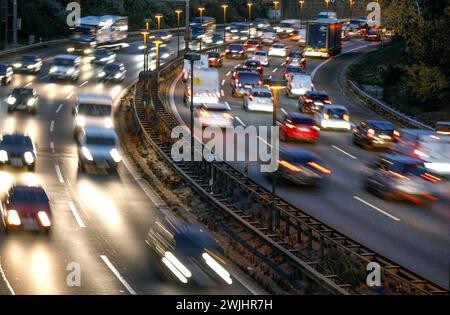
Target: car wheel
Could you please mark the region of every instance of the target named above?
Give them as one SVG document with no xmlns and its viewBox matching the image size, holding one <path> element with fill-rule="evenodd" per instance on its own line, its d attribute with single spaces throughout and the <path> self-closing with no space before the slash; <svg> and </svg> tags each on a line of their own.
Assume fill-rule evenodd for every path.
<svg viewBox="0 0 450 315">
<path fill-rule="evenodd" d="M 36 115 L 37 111 L 37 110 L 35 107 L 31 112 L 32 115 Z"/>
<path fill-rule="evenodd" d="M 7 113 L 12 113 L 13 112 L 12 108 L 8 106 L 7 111 Z"/>
<path fill-rule="evenodd" d="M 35 172 L 35 164 L 27 166 L 28 171 L 33 172 Z"/>
<path fill-rule="evenodd" d="M 43 231 L 47 236 L 51 234 L 52 230 L 50 227 L 46 227 L 48 228 L 44 228 Z"/>
<path fill-rule="evenodd" d="M 357 146 L 359 146 L 359 144 L 357 140 L 356 136 L 353 136 L 353 144 Z"/>
</svg>

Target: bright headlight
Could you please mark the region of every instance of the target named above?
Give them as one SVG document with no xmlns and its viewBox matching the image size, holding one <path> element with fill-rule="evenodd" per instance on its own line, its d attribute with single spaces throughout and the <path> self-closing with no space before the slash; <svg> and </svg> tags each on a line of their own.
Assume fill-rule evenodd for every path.
<svg viewBox="0 0 450 315">
<path fill-rule="evenodd" d="M 27 67 L 28 69 L 32 69 L 36 67 L 36 65 L 28 65 Z"/>
<path fill-rule="evenodd" d="M 44 211 L 39 211 L 38 213 L 38 217 L 42 225 L 42 226 L 47 227 L 51 226 L 51 223 L 49 218 L 46 212 Z"/>
<path fill-rule="evenodd" d="M 72 68 L 68 70 L 67 73 L 68 74 L 73 74 L 75 71 L 76 70 Z"/>
<path fill-rule="evenodd" d="M 76 125 L 79 127 L 84 127 L 85 125 L 85 119 L 82 117 L 77 117 L 76 120 Z"/>
<path fill-rule="evenodd" d="M 6 151 L 4 150 L 0 150 L 0 162 L 7 162 L 8 160 L 8 155 Z"/>
<path fill-rule="evenodd" d="M 21 225 L 21 221 L 18 212 L 15 210 L 9 210 L 8 213 L 7 220 L 9 225 L 13 225 L 17 226 Z"/>
<path fill-rule="evenodd" d="M 121 73 L 116 73 L 115 76 L 116 79 L 119 79 L 121 77 Z"/>
<path fill-rule="evenodd" d="M 90 161 L 93 161 L 93 158 L 88 148 L 84 147 L 82 147 L 82 152 L 85 158 Z"/>
<path fill-rule="evenodd" d="M 16 100 L 16 98 L 12 96 L 9 96 L 6 101 L 9 105 L 11 105 L 15 104 Z"/>
<path fill-rule="evenodd" d="M 108 60 L 108 58 L 101 58 L 100 61 L 104 62 Z"/>
<path fill-rule="evenodd" d="M 27 105 L 30 106 L 34 106 L 36 102 L 36 99 L 35 98 L 31 98 L 27 101 Z"/>
<path fill-rule="evenodd" d="M 205 252 L 205 253 L 202 254 L 202 256 L 208 266 L 215 272 L 228 284 L 232 284 L 232 281 L 230 273 L 217 262 L 212 256 Z"/>
<path fill-rule="evenodd" d="M 108 127 L 108 129 L 113 127 L 113 123 L 111 118 L 105 118 L 104 120 L 104 124 L 107 129 Z"/>
<path fill-rule="evenodd" d="M 122 159 L 120 154 L 117 150 L 117 149 L 113 148 L 110 152 L 111 157 L 113 158 L 114 162 L 119 163 Z"/>
<path fill-rule="evenodd" d="M 100 77 L 104 77 L 106 75 L 105 72 L 101 72 L 97 75 Z"/>
<path fill-rule="evenodd" d="M 67 52 L 73 52 L 76 50 L 72 47 L 71 47 L 67 49 Z"/>
<path fill-rule="evenodd" d="M 85 49 L 84 52 L 85 54 L 89 54 L 93 51 L 90 49 Z"/>
<path fill-rule="evenodd" d="M 22 64 L 20 63 L 15 63 L 14 62 L 13 67 L 18 68 L 22 67 Z"/>
<path fill-rule="evenodd" d="M 30 153 L 29 151 L 24 153 L 24 159 L 27 164 L 32 164 L 34 161 L 35 160 L 33 155 L 31 151 Z"/>
<path fill-rule="evenodd" d="M 53 73 L 57 71 L 57 67 L 51 67 L 49 71 L 51 73 Z"/>
</svg>

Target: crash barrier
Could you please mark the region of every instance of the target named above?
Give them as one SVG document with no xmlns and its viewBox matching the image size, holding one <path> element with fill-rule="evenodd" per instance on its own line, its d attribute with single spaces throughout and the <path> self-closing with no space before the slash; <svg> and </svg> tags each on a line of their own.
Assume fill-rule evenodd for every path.
<svg viewBox="0 0 450 315">
<path fill-rule="evenodd" d="M 145 142 L 153 147 L 166 162 L 200 195 L 208 201 L 221 227 L 245 240 L 249 250 L 257 257 L 264 259 L 267 265 L 277 272 L 281 282 L 287 283 L 301 294 L 321 293 L 336 294 L 394 294 L 417 295 L 448 295 L 447 290 L 390 261 L 342 234 L 284 200 L 276 196 L 223 161 L 177 162 L 172 159 L 171 148 L 176 139 L 171 139 L 171 130 L 180 124 L 171 111 L 168 100 L 169 88 L 174 79 L 181 71 L 183 59 L 178 58 L 160 67 L 157 71 L 141 74 L 135 89 L 133 108 L 136 123 Z M 367 277 L 371 268 L 379 274 L 380 283 L 372 282 L 373 286 L 368 285 Z M 224 49 L 225 45 L 221 45 L 202 50 L 205 52 Z M 202 151 L 206 149 L 203 144 L 199 144 Z"/>
</svg>

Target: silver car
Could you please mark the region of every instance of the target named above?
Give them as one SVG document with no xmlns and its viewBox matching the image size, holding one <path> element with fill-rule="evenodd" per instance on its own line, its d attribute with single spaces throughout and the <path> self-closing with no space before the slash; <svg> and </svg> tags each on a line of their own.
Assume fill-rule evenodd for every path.
<svg viewBox="0 0 450 315">
<path fill-rule="evenodd" d="M 269 66 L 270 63 L 269 58 L 267 51 L 262 50 L 258 50 L 257 52 L 256 50 L 251 59 L 260 61 L 261 65 L 264 66 Z"/>
<path fill-rule="evenodd" d="M 259 87 L 257 88 L 252 88 L 248 94 L 244 96 L 243 104 L 244 110 L 249 111 L 254 111 L 273 112 L 273 97 L 272 93 L 269 88 L 263 87 Z"/>
</svg>

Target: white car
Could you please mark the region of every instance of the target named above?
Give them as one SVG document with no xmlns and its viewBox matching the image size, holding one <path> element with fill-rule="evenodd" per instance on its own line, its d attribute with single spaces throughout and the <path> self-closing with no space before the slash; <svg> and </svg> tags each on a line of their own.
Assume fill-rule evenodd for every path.
<svg viewBox="0 0 450 315">
<path fill-rule="evenodd" d="M 349 110 L 344 106 L 331 104 L 333 105 L 324 105 L 320 110 L 316 111 L 315 116 L 318 125 L 323 129 L 330 129 L 351 130 L 352 126 L 350 121 Z"/>
<path fill-rule="evenodd" d="M 243 103 L 244 110 L 249 111 L 254 111 L 273 112 L 273 97 L 272 93 L 269 88 L 261 87 L 256 88 L 252 88 L 248 94 L 244 96 Z"/>
<path fill-rule="evenodd" d="M 287 97 L 298 97 L 304 95 L 307 91 L 315 89 L 310 75 L 302 74 L 293 74 L 289 79 L 286 87 L 286 91 Z"/>
<path fill-rule="evenodd" d="M 274 32 L 263 32 L 261 39 L 262 44 L 271 45 L 279 41 L 279 39 L 278 35 Z"/>
<path fill-rule="evenodd" d="M 269 57 L 267 51 L 262 50 L 258 50 L 257 52 L 256 50 L 252 57 L 253 60 L 257 60 L 260 61 L 261 65 L 264 66 L 269 66 L 270 62 L 269 61 Z"/>
<path fill-rule="evenodd" d="M 81 59 L 79 56 L 65 55 L 59 55 L 54 58 L 53 65 L 49 70 L 49 80 L 51 81 L 55 79 L 69 79 L 75 82 L 79 78 L 80 74 L 81 64 Z"/>
<path fill-rule="evenodd" d="M 89 168 L 103 169 L 107 171 L 111 170 L 115 171 L 122 160 L 122 158 L 119 152 L 119 142 L 118 137 L 113 129 L 109 129 L 96 127 L 86 127 L 78 134 L 78 165 L 81 170 L 87 172 Z"/>
<path fill-rule="evenodd" d="M 233 126 L 233 116 L 230 108 L 228 104 L 223 102 L 208 104 L 203 104 L 195 108 L 196 121 L 201 124 L 202 127 L 214 127 L 225 128 Z"/>
<path fill-rule="evenodd" d="M 279 43 L 275 43 L 277 44 L 274 44 L 270 47 L 268 55 L 271 56 L 282 57 L 286 57 L 288 53 L 286 45 Z"/>
</svg>

